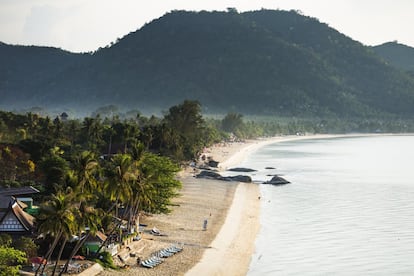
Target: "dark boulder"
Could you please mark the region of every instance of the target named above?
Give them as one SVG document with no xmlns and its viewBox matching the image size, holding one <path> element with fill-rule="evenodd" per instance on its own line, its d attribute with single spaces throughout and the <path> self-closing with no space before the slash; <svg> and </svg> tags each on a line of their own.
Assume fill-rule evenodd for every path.
<svg viewBox="0 0 414 276">
<path fill-rule="evenodd" d="M 282 185 L 290 183 L 290 182 L 283 178 L 279 176 L 275 176 L 269 181 L 267 181 L 262 184 L 266 184 L 277 185 Z"/>
<path fill-rule="evenodd" d="M 222 177 L 224 178 L 223 180 L 239 182 L 250 183 L 252 182 L 252 180 L 250 176 L 240 175 L 236 175 L 238 176 L 234 176 Z"/>
<path fill-rule="evenodd" d="M 229 169 L 228 170 L 228 171 L 239 172 L 251 172 L 258 171 L 253 169 L 247 168 L 231 168 Z"/>
<path fill-rule="evenodd" d="M 212 167 L 217 168 L 219 163 L 219 162 L 213 160 L 209 160 L 208 163 L 209 166 Z"/>
<path fill-rule="evenodd" d="M 216 179 L 220 179 L 222 176 L 219 174 L 215 172 L 211 171 L 201 171 L 197 176 L 196 174 L 196 178 L 201 178 Z"/>
<path fill-rule="evenodd" d="M 251 183 L 252 181 L 251 177 L 249 176 L 240 175 L 234 176 L 222 176 L 218 173 L 211 171 L 201 171 L 198 175 L 194 176 L 197 178 L 201 178 L 218 180 L 227 181 L 240 182 Z"/>
<path fill-rule="evenodd" d="M 265 167 L 265 169 L 277 169 L 274 167 Z"/>
</svg>

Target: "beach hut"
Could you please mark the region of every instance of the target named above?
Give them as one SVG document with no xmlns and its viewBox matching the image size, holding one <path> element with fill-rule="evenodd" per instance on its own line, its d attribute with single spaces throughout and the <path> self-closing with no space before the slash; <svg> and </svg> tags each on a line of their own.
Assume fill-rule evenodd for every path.
<svg viewBox="0 0 414 276">
<path fill-rule="evenodd" d="M 95 253 L 106 240 L 108 238 L 105 234 L 100 231 L 97 231 L 95 235 L 89 235 L 83 246 L 84 249 L 88 256 L 92 253 Z M 118 250 L 118 246 L 114 244 L 109 244 L 103 248 L 103 251 L 109 252 L 112 256 L 113 255 L 117 254 Z"/>
<path fill-rule="evenodd" d="M 19 202 L 13 197 L 8 196 L 0 195 L 0 233 L 5 233 L 11 235 L 12 237 L 27 236 L 31 236 L 34 230 L 34 217 L 27 213 L 22 210 L 26 205 L 23 203 Z"/>
</svg>

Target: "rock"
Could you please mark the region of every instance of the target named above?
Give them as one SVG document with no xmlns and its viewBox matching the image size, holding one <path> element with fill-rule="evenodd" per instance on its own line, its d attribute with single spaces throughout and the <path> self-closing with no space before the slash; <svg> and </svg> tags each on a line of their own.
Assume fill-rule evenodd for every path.
<svg viewBox="0 0 414 276">
<path fill-rule="evenodd" d="M 277 169 L 274 167 L 265 167 L 265 169 Z"/>
<path fill-rule="evenodd" d="M 253 169 L 247 168 L 231 168 L 229 169 L 228 170 L 228 171 L 239 172 L 251 172 L 258 171 Z"/>
<path fill-rule="evenodd" d="M 266 184 L 277 185 L 282 185 L 290 183 L 290 182 L 283 178 L 279 176 L 275 176 L 269 181 L 267 181 L 262 184 Z"/>
<path fill-rule="evenodd" d="M 217 171 L 217 169 L 214 169 L 207 165 L 201 165 L 197 168 L 199 169 L 204 170 L 214 171 Z"/>
<path fill-rule="evenodd" d="M 222 176 L 219 174 L 215 172 L 211 171 L 201 171 L 197 176 L 196 174 L 196 178 L 201 178 L 216 179 L 220 179 Z"/>
<path fill-rule="evenodd" d="M 234 176 L 224 177 L 230 180 L 231 181 L 242 182 L 247 183 L 251 183 L 252 181 L 251 177 L 250 176 L 240 175 L 236 175 L 238 176 Z"/>
<path fill-rule="evenodd" d="M 217 168 L 219 163 L 219 162 L 213 160 L 209 160 L 208 163 L 209 166 L 212 167 Z"/>
<path fill-rule="evenodd" d="M 228 181 L 240 182 L 251 183 L 252 181 L 251 177 L 249 176 L 240 175 L 234 176 L 222 176 L 219 174 L 215 172 L 211 171 L 202 171 L 197 175 L 194 177 L 199 178 L 213 179 L 217 180 Z"/>
</svg>

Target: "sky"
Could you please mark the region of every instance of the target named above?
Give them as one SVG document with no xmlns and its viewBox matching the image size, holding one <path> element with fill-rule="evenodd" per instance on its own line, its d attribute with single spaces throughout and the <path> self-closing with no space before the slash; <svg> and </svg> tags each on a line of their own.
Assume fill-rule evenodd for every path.
<svg viewBox="0 0 414 276">
<path fill-rule="evenodd" d="M 47 46 L 51 46 L 75 52 L 90 52 L 106 46 L 133 31 L 172 10 L 189 10 L 193 11 L 208 10 L 225 10 L 229 7 L 234 7 L 240 12 L 252 10 L 267 9 L 299 10 L 302 14 L 316 18 L 355 40 L 359 41 L 365 45 L 378 45 L 385 42 L 394 41 L 414 47 L 414 37 L 412 33 L 414 4 L 414 0 L 191 0 L 153 0 L 149 1 L 141 0 L 0 0 L 0 41 L 9 44 Z"/>
</svg>

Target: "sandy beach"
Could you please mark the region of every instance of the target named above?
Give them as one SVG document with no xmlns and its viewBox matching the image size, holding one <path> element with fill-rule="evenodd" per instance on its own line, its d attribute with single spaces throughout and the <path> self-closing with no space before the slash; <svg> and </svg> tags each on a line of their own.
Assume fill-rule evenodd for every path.
<svg viewBox="0 0 414 276">
<path fill-rule="evenodd" d="M 120 254 L 128 265 L 130 269 L 120 270 L 106 270 L 100 273 L 99 276 L 121 275 L 246 275 L 254 249 L 255 238 L 260 228 L 259 216 L 260 212 L 260 192 L 258 184 L 229 182 L 195 178 L 193 170 L 189 168 L 180 173 L 179 179 L 184 183 L 179 197 L 173 200 L 175 205 L 171 213 L 167 215 L 157 215 L 142 217 L 140 222 L 147 225 L 141 240 L 128 244 L 129 249 L 124 248 Z M 236 166 L 250 153 L 267 144 L 291 140 L 315 138 L 329 138 L 329 135 L 318 136 L 280 137 L 268 139 L 252 140 L 240 143 L 231 143 L 216 145 L 206 150 L 205 154 L 219 162 L 219 171 Z M 183 246 L 183 251 L 165 259 L 163 263 L 154 268 L 149 269 L 138 266 L 136 261 L 137 257 L 145 260 L 158 250 L 165 248 L 175 243 Z M 163 236 L 154 236 L 148 232 L 155 226 Z M 203 223 L 207 218 L 207 230 L 203 231 Z M 130 253 L 134 253 L 136 257 L 129 257 Z M 117 264 L 122 265 L 116 257 Z M 222 260 L 226 260 L 225 267 Z"/>
<path fill-rule="evenodd" d="M 260 227 L 259 218 L 260 209 L 259 188 L 257 184 L 250 184 L 193 178 L 194 171 L 189 168 L 181 173 L 179 177 L 183 184 L 183 187 L 178 198 L 174 199 L 173 211 L 167 215 L 157 215 L 142 217 L 140 222 L 147 225 L 141 240 L 128 244 L 129 250 L 124 248 L 120 254 L 131 267 L 127 270 L 106 270 L 100 273 L 99 276 L 120 275 L 183 275 L 187 273 L 193 275 L 202 271 L 201 275 L 222 275 L 222 258 L 230 258 L 233 269 L 232 275 L 245 275 L 254 249 L 254 241 Z M 217 145 L 205 150 L 205 154 L 219 162 L 219 169 L 223 170 L 242 161 L 246 154 L 260 144 L 257 140 L 240 143 L 230 143 L 223 145 Z M 183 245 L 183 251 L 168 258 L 161 264 L 151 270 L 137 266 L 136 257 L 127 257 L 131 251 L 142 259 L 147 258 L 157 251 L 174 243 Z M 154 226 L 165 236 L 155 236 L 148 233 Z M 203 223 L 207 218 L 207 230 L 203 231 Z M 118 259 L 114 258 L 117 264 L 121 265 Z M 230 265 L 226 264 L 227 273 Z"/>
</svg>

